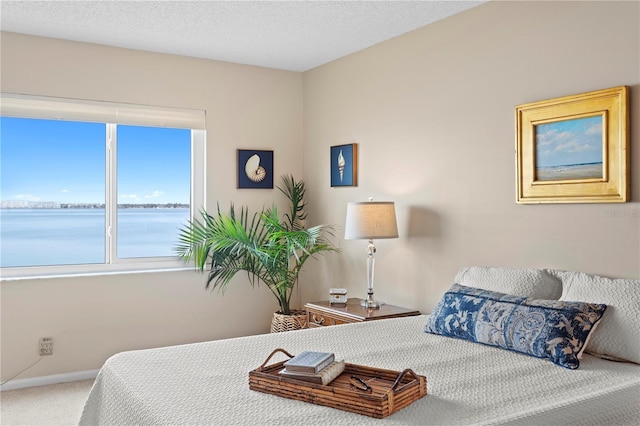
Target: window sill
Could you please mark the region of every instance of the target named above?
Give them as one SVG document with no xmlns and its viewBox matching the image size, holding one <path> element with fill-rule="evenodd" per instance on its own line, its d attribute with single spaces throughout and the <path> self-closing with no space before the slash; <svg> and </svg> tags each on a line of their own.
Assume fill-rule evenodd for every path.
<svg viewBox="0 0 640 426">
<path fill-rule="evenodd" d="M 80 265 L 49 267 L 38 267 L 6 268 L 0 269 L 0 281 L 4 282 L 26 280 L 65 278 L 99 276 L 129 274 L 139 274 L 165 272 L 188 271 L 194 271 L 193 267 L 180 262 L 139 262 L 114 265 Z"/>
</svg>

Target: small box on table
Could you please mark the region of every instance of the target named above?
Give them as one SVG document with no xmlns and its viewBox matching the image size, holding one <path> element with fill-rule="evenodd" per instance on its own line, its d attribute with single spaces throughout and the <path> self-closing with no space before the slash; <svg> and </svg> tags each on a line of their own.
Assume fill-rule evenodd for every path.
<svg viewBox="0 0 640 426">
<path fill-rule="evenodd" d="M 330 304 L 346 304 L 347 302 L 347 290 L 343 288 L 330 288 L 329 292 L 330 296 L 329 300 Z"/>
</svg>

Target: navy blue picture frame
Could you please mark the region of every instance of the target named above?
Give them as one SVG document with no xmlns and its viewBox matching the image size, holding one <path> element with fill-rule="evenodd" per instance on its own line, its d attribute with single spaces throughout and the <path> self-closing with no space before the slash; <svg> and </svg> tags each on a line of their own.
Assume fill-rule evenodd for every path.
<svg viewBox="0 0 640 426">
<path fill-rule="evenodd" d="M 331 185 L 331 187 L 352 187 L 357 186 L 357 144 L 354 143 L 350 144 L 331 146 L 330 149 Z"/>
<path fill-rule="evenodd" d="M 257 150 L 237 149 L 237 162 L 238 188 L 265 189 L 273 189 L 274 161 L 274 151 L 266 150 Z"/>
</svg>

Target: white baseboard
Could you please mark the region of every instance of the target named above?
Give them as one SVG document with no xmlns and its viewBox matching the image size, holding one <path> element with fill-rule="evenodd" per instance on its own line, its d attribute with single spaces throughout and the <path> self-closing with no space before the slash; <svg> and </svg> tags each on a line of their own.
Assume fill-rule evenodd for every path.
<svg viewBox="0 0 640 426">
<path fill-rule="evenodd" d="M 12 380 L 0 387 L 0 391 L 3 391 L 22 388 L 47 385 L 84 380 L 91 379 L 95 379 L 99 370 L 90 370 L 53 375 L 29 378 Z"/>
</svg>

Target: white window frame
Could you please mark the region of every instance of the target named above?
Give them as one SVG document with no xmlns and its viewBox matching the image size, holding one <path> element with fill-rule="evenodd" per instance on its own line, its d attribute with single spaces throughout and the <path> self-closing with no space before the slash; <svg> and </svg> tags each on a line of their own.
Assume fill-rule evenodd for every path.
<svg viewBox="0 0 640 426">
<path fill-rule="evenodd" d="M 177 270 L 191 267 L 175 256 L 140 258 L 117 258 L 114 236 L 117 211 L 117 197 L 116 178 L 114 170 L 116 150 L 111 148 L 116 146 L 115 131 L 118 124 L 158 127 L 167 127 L 191 129 L 191 171 L 190 218 L 198 217 L 205 205 L 206 183 L 206 144 L 205 111 L 196 110 L 93 101 L 0 93 L 0 115 L 8 117 L 47 119 L 88 122 L 98 122 L 106 124 L 107 153 L 105 157 L 107 174 L 105 178 L 105 216 L 105 263 L 95 264 L 14 267 L 0 269 L 0 280 L 40 278 L 50 276 L 100 275 L 113 273 L 150 272 L 160 270 Z"/>
</svg>

